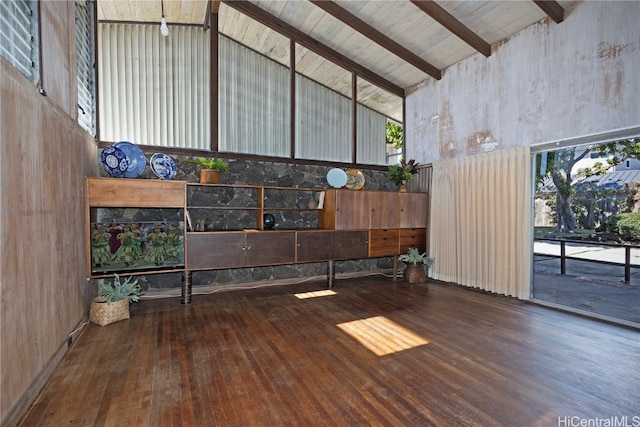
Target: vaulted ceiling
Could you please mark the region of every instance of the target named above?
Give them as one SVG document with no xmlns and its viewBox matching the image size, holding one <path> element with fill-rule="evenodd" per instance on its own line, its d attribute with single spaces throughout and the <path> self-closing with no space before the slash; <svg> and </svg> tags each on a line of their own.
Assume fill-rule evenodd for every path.
<svg viewBox="0 0 640 427">
<path fill-rule="evenodd" d="M 566 10 L 578 1 L 539 1 L 535 0 L 501 1 L 450 1 L 384 0 L 373 1 L 285 0 L 98 0 L 98 20 L 103 21 L 148 22 L 159 23 L 163 13 L 169 24 L 187 24 L 213 26 L 211 12 L 218 12 L 218 28 L 220 32 L 282 63 L 289 64 L 290 39 L 297 41 L 295 70 L 350 97 L 353 71 L 363 78 L 358 80 L 358 100 L 397 120 L 402 120 L 402 97 L 406 89 L 426 79 L 440 79 L 448 67 L 474 54 L 490 57 L 492 47 L 532 24 L 545 19 L 561 23 Z"/>
</svg>

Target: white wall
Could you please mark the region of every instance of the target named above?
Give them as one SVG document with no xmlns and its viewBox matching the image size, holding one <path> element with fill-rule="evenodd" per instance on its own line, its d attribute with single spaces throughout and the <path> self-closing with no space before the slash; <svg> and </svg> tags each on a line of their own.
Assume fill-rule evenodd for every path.
<svg viewBox="0 0 640 427">
<path fill-rule="evenodd" d="M 406 100 L 407 156 L 425 164 L 445 159 L 470 155 L 490 150 L 562 140 L 624 128 L 638 128 L 640 122 L 640 1 L 586 1 L 565 12 L 565 19 L 560 25 L 548 19 L 533 25 L 500 44 L 492 46 L 492 55 L 488 58 L 477 54 L 445 70 L 441 80 L 429 79 L 410 90 Z"/>
</svg>

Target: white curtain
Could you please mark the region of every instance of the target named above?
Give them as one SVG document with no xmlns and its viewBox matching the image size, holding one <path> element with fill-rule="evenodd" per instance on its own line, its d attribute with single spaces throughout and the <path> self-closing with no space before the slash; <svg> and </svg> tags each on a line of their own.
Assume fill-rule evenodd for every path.
<svg viewBox="0 0 640 427">
<path fill-rule="evenodd" d="M 531 168 L 529 147 L 520 147 L 434 163 L 433 168 L 432 195 L 431 200 L 430 253 L 436 260 L 432 272 L 432 278 L 523 299 L 529 299 L 530 293 L 532 252 L 531 233 Z"/>
</svg>

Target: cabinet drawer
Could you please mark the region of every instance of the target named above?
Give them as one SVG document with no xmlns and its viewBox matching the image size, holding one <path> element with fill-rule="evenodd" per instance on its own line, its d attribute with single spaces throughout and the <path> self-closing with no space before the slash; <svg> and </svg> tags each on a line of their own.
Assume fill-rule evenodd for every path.
<svg viewBox="0 0 640 427">
<path fill-rule="evenodd" d="M 424 252 L 426 249 L 426 229 L 422 228 L 414 228 L 410 229 L 400 229 L 400 253 L 405 253 L 409 248 L 413 247 L 418 249 L 419 251 Z"/>
<path fill-rule="evenodd" d="M 87 205 L 94 207 L 150 207 L 154 208 L 171 207 L 183 207 L 185 203 L 185 193 L 186 183 L 182 181 L 138 179 L 106 178 L 100 177 L 87 177 L 86 184 Z"/>
<path fill-rule="evenodd" d="M 376 229 L 370 230 L 369 247 L 369 256 L 372 257 L 389 256 L 398 254 L 399 248 L 399 229 Z"/>
</svg>

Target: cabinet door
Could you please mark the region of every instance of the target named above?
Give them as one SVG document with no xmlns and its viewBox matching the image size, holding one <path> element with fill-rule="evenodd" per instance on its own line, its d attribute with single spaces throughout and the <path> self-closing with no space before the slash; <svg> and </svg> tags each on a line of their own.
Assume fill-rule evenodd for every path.
<svg viewBox="0 0 640 427">
<path fill-rule="evenodd" d="M 401 193 L 400 196 L 400 228 L 426 228 L 428 211 L 428 193 Z"/>
<path fill-rule="evenodd" d="M 370 192 L 366 191 L 342 190 L 336 191 L 336 203 L 335 214 L 336 216 L 335 229 L 340 230 L 361 230 L 370 228 Z"/>
<path fill-rule="evenodd" d="M 378 191 L 370 191 L 371 205 L 371 223 L 370 228 L 375 229 L 389 229 L 398 228 L 400 225 L 400 213 L 401 209 L 400 202 L 400 192 Z"/>
<path fill-rule="evenodd" d="M 333 236 L 335 232 L 329 230 L 325 231 L 321 230 L 315 231 L 298 231 L 296 239 L 297 240 L 296 257 L 297 262 L 301 262 L 324 261 L 333 259 Z"/>
<path fill-rule="evenodd" d="M 187 238 L 186 269 L 206 269 L 244 267 L 245 263 L 245 232 L 216 232 L 208 233 L 188 233 Z"/>
<path fill-rule="evenodd" d="M 333 251 L 331 259 L 357 259 L 366 258 L 368 255 L 368 231 L 335 231 L 333 239 Z"/>
<path fill-rule="evenodd" d="M 246 239 L 245 249 L 246 259 L 246 266 L 254 266 L 295 263 L 295 232 L 291 231 L 266 231 L 264 232 L 246 232 Z"/>
</svg>

